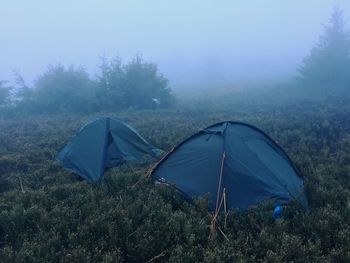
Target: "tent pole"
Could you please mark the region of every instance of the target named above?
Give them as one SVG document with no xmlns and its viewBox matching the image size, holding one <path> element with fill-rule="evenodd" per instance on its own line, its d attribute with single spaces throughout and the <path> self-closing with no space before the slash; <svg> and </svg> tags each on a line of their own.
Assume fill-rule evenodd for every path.
<svg viewBox="0 0 350 263">
<path fill-rule="evenodd" d="M 171 153 L 172 153 L 175 148 L 174 146 L 168 153 L 163 156 L 160 160 L 150 167 L 146 173 L 142 176 L 141 177 L 132 187 L 133 187 L 139 184 L 141 181 L 150 177 L 153 171 L 158 164 L 162 161 Z"/>
<path fill-rule="evenodd" d="M 174 151 L 175 147 L 174 147 L 166 154 L 157 162 L 152 166 L 151 167 L 147 172 L 144 177 L 148 178 L 152 174 L 153 170 L 157 167 L 159 163 L 163 161 L 166 157 Z"/>
<path fill-rule="evenodd" d="M 218 212 L 220 196 L 221 185 L 222 181 L 223 170 L 225 157 L 226 157 L 226 151 L 224 151 L 222 157 L 222 161 L 221 163 L 220 174 L 218 188 L 217 194 L 217 198 L 216 205 L 215 214 L 219 213 Z"/>
<path fill-rule="evenodd" d="M 213 239 L 215 235 L 216 224 L 216 220 L 218 216 L 222 203 L 224 199 L 225 188 L 223 189 L 223 193 L 221 196 L 221 200 L 220 197 L 222 180 L 224 163 L 226 156 L 226 152 L 224 149 L 222 156 L 221 166 L 220 171 L 219 181 L 218 185 L 217 198 L 215 212 L 213 218 L 211 222 L 210 231 L 210 238 Z"/>
<path fill-rule="evenodd" d="M 226 230 L 227 220 L 227 205 L 226 200 L 227 202 L 226 197 L 226 189 L 225 187 L 223 191 L 224 207 L 225 219 L 224 223 L 224 227 Z"/>
</svg>

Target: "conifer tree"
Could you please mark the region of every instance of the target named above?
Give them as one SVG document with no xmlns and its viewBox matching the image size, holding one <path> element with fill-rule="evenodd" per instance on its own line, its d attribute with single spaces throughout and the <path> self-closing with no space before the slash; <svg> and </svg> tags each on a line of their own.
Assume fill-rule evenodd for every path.
<svg viewBox="0 0 350 263">
<path fill-rule="evenodd" d="M 303 63 L 299 69 L 299 79 L 304 86 L 312 88 L 318 88 L 337 89 L 346 87 L 350 87 L 350 35 L 346 28 L 343 13 L 339 8 L 335 8 L 332 14 L 328 25 L 324 25 L 324 34 L 320 38 L 318 43 L 311 51 L 310 55 L 304 59 Z"/>
</svg>

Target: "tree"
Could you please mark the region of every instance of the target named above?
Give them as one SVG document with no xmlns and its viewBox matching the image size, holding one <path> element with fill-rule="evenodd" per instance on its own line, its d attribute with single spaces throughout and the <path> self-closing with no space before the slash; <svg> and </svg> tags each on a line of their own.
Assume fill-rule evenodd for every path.
<svg viewBox="0 0 350 263">
<path fill-rule="evenodd" d="M 117 109 L 130 107 L 141 108 L 141 109 L 157 107 L 168 107 L 174 101 L 174 97 L 169 86 L 169 81 L 161 74 L 158 71 L 157 64 L 144 61 L 140 56 L 135 56 L 130 63 L 122 65 L 122 61 L 118 56 L 109 62 L 104 56 L 102 59 L 101 70 L 101 74 L 98 78 L 98 83 L 99 89 L 98 94 L 99 102 L 103 105 L 105 109 Z"/>
<path fill-rule="evenodd" d="M 99 89 L 98 89 L 96 94 L 99 105 L 104 109 L 108 110 L 112 110 L 117 109 L 124 106 L 122 102 L 123 100 L 123 95 L 121 92 L 121 87 L 124 76 L 122 65 L 122 59 L 119 57 L 115 57 L 109 62 L 105 56 L 101 57 L 102 62 L 100 66 L 101 74 L 98 78 L 98 85 Z"/>
<path fill-rule="evenodd" d="M 28 101 L 30 100 L 32 96 L 33 90 L 28 87 L 23 77 L 19 71 L 16 70 L 12 73 L 14 74 L 15 92 L 16 100 L 19 101 L 24 101 L 22 100 Z"/>
<path fill-rule="evenodd" d="M 9 86 L 6 81 L 0 81 L 0 106 L 7 106 L 11 101 L 11 93 L 12 87 Z"/>
<path fill-rule="evenodd" d="M 168 79 L 158 72 L 157 64 L 145 62 L 140 56 L 135 56 L 131 62 L 124 66 L 125 77 L 121 86 L 125 101 L 128 106 L 140 108 L 152 108 L 157 104 L 164 107 L 169 106 L 172 102 L 174 98 L 171 92 Z"/>
<path fill-rule="evenodd" d="M 83 68 L 75 68 L 71 66 L 70 68 L 66 69 L 61 65 L 57 65 L 55 66 L 50 66 L 47 71 L 38 78 L 35 84 L 35 88 L 32 97 L 34 105 L 37 111 L 49 113 L 64 112 L 84 112 L 94 110 L 95 106 L 93 100 L 94 86 L 87 73 Z"/>
<path fill-rule="evenodd" d="M 29 88 L 26 84 L 23 77 L 22 76 L 19 71 L 14 71 L 14 102 L 16 106 L 16 109 L 19 113 L 20 111 L 29 113 L 33 103 L 33 89 Z"/>
<path fill-rule="evenodd" d="M 330 19 L 330 24 L 324 26 L 324 35 L 320 36 L 319 42 L 311 51 L 310 55 L 304 59 L 302 66 L 298 69 L 300 82 L 308 87 L 327 88 L 342 88 L 350 86 L 350 38 L 349 33 L 346 29 L 344 20 L 343 13 L 340 9 L 335 8 Z"/>
</svg>

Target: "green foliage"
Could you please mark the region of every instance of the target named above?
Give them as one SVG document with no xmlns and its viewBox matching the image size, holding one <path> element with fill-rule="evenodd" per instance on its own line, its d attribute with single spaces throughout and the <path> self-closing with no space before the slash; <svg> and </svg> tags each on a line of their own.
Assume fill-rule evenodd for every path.
<svg viewBox="0 0 350 263">
<path fill-rule="evenodd" d="M 12 110 L 5 113 L 0 111 L 1 116 L 13 116 L 27 114 L 79 113 L 77 114 L 105 111 L 109 111 L 132 108 L 145 109 L 153 109 L 166 108 L 174 104 L 175 98 L 170 89 L 168 80 L 158 72 L 157 64 L 144 61 L 140 56 L 135 56 L 130 63 L 123 65 L 121 59 L 117 57 L 109 61 L 104 56 L 102 59 L 101 72 L 96 81 L 92 80 L 83 68 L 66 68 L 61 65 L 49 66 L 45 73 L 39 76 L 32 89 L 25 84 L 23 77 L 17 72 L 15 72 L 15 97 Z M 10 94 L 10 88 L 2 82 L 0 84 L 0 106 L 9 103 Z"/>
<path fill-rule="evenodd" d="M 19 72 L 15 71 L 14 74 L 15 90 L 15 94 L 17 111 L 24 111 L 29 112 L 33 109 L 31 109 L 33 102 L 33 98 L 34 90 L 29 88 L 26 84 L 23 77 L 22 76 Z"/>
<path fill-rule="evenodd" d="M 307 87 L 335 89 L 344 88 L 350 88 L 350 78 L 349 74 L 350 68 L 350 37 L 349 33 L 346 29 L 342 11 L 336 8 L 331 17 L 329 26 L 324 26 L 324 35 L 320 37 L 318 45 L 311 50 L 311 54 L 304 60 L 303 65 L 299 68 L 300 78 L 301 82 Z"/>
<path fill-rule="evenodd" d="M 157 262 L 350 262 L 350 177 L 350 118 L 349 98 L 334 97 L 332 101 L 291 99 L 293 93 L 284 90 L 279 93 L 261 92 L 256 100 L 252 94 L 227 94 L 219 99 L 184 103 L 182 108 L 155 110 L 136 110 L 120 111 L 110 115 L 128 122 L 156 146 L 168 150 L 191 134 L 213 123 L 225 120 L 234 120 L 248 122 L 264 130 L 286 150 L 303 175 L 311 209 L 305 212 L 296 202 L 284 207 L 284 218 L 275 222 L 271 219 L 273 204 L 268 202 L 244 212 L 230 211 L 225 224 L 224 215 L 220 216 L 218 224 L 229 240 L 218 232 L 215 239 L 209 240 L 210 215 L 207 210 L 207 198 L 200 199 L 190 205 L 172 188 L 154 183 L 149 179 L 141 179 L 148 169 L 148 165 L 129 168 L 125 167 L 110 170 L 99 184 L 92 185 L 63 170 L 53 158 L 81 125 L 95 116 L 61 115 L 23 118 L 10 120 L 0 120 L 0 261 L 7 262 L 145 262 L 151 259 Z"/>
<path fill-rule="evenodd" d="M 171 91 L 168 85 L 168 80 L 162 75 L 158 73 L 158 69 L 156 64 L 143 61 L 141 57 L 135 56 L 131 62 L 124 67 L 125 74 L 125 78 L 122 87 L 122 92 L 125 97 L 126 104 L 133 107 L 142 108 L 151 108 L 156 106 L 153 99 L 159 100 L 162 107 L 168 106 L 172 103 L 172 99 Z"/>
<path fill-rule="evenodd" d="M 55 66 L 50 66 L 47 71 L 40 76 L 39 77 L 35 84 L 35 89 L 32 95 L 32 99 L 35 111 L 46 113 L 71 112 L 88 112 L 94 109 L 93 98 L 93 83 L 84 69 L 80 68 L 76 69 L 72 67 L 66 69 L 60 65 Z"/>
<path fill-rule="evenodd" d="M 98 79 L 98 83 L 97 98 L 102 108 L 106 110 L 113 110 L 122 108 L 124 106 L 123 97 L 121 90 L 123 83 L 124 74 L 122 66 L 122 62 L 121 58 L 117 57 L 114 58 L 109 62 L 106 57 L 102 57 L 102 62 L 100 66 L 101 73 Z"/>
<path fill-rule="evenodd" d="M 144 61 L 140 56 L 135 56 L 130 63 L 123 65 L 121 59 L 117 57 L 108 62 L 106 58 L 102 58 L 101 70 L 101 74 L 99 78 L 99 89 L 98 93 L 99 98 L 106 109 L 114 109 L 127 108 L 131 107 L 141 109 L 160 108 L 168 107 L 174 102 L 174 98 L 169 87 L 168 80 L 162 75 L 158 73 L 157 64 Z"/>
<path fill-rule="evenodd" d="M 3 106 L 7 106 L 10 102 L 11 96 L 11 92 L 12 88 L 6 84 L 8 83 L 4 81 L 0 81 L 0 107 Z"/>
</svg>

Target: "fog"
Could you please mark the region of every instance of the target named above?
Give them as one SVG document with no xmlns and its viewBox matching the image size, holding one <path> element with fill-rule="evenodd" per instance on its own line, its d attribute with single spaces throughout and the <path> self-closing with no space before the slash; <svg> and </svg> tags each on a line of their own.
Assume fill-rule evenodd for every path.
<svg viewBox="0 0 350 263">
<path fill-rule="evenodd" d="M 344 10 L 347 21 L 350 16 L 350 0 L 316 0 L 280 1 L 274 0 L 256 1 L 210 1 L 196 0 L 186 1 L 182 0 L 172 1 L 157 0 L 139 1 L 81 1 L 46 1 L 42 0 L 24 1 L 14 0 L 1 2 L 0 31 L 1 35 L 0 48 L 1 52 L 0 69 L 0 80 L 13 80 L 13 70 L 19 71 L 30 85 L 46 68 L 48 64 L 81 65 L 94 77 L 98 72 L 99 56 L 104 55 L 111 57 L 118 55 L 127 61 L 136 54 L 141 54 L 145 60 L 156 62 L 160 70 L 170 81 L 172 89 L 205 86 L 232 85 L 240 81 L 276 81 L 285 79 L 293 76 L 298 65 L 316 43 L 322 31 L 322 24 L 327 23 L 333 7 L 337 6 Z"/>
</svg>

